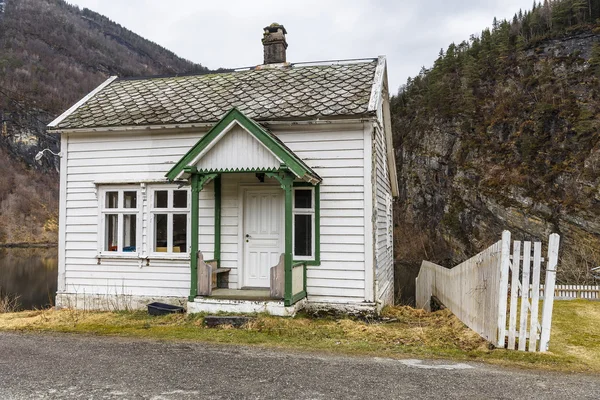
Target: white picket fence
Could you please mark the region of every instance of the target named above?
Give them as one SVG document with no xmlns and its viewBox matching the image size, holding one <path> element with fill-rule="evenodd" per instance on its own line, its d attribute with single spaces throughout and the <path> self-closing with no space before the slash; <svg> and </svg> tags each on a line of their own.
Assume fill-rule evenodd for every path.
<svg viewBox="0 0 600 400">
<path fill-rule="evenodd" d="M 547 251 L 547 260 L 542 259 L 542 242 L 515 241 L 511 244 L 511 233 L 504 230 L 501 240 L 474 257 L 450 269 L 424 261 L 416 281 L 417 298 L 417 306 L 430 310 L 430 301 L 433 295 L 468 326 L 483 337 L 497 346 L 524 351 L 547 351 L 550 334 L 559 243 L 559 236 L 555 234 L 550 235 Z M 539 314 L 541 265 L 546 260 L 545 290 L 548 295 L 543 298 L 540 321 Z M 509 287 L 517 289 L 509 292 Z"/>
<path fill-rule="evenodd" d="M 555 285 L 554 292 L 554 298 L 563 300 L 564 299 L 577 299 L 600 300 L 600 286 L 588 285 Z M 544 285 L 540 285 L 540 298 L 544 298 L 545 289 Z M 531 288 L 530 291 L 531 294 Z"/>
</svg>

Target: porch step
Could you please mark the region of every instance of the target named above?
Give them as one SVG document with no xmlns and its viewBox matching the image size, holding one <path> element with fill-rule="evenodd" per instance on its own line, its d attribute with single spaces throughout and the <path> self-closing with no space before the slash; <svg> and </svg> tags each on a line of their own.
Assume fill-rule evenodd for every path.
<svg viewBox="0 0 600 400">
<path fill-rule="evenodd" d="M 241 290 L 231 289 L 217 288 L 219 289 L 214 289 L 210 298 L 216 299 L 235 300 L 267 301 L 279 301 L 280 299 L 271 298 L 269 289 L 263 289 Z"/>
</svg>

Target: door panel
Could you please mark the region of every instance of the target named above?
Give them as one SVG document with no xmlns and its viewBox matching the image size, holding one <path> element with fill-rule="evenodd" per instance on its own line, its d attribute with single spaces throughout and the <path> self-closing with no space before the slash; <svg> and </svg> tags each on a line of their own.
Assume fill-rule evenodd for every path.
<svg viewBox="0 0 600 400">
<path fill-rule="evenodd" d="M 276 265 L 283 250 L 284 237 L 283 220 L 283 199 L 282 190 L 249 190 L 245 192 L 244 207 L 244 273 L 244 287 L 259 287 L 266 288 L 270 286 L 270 268 Z"/>
</svg>

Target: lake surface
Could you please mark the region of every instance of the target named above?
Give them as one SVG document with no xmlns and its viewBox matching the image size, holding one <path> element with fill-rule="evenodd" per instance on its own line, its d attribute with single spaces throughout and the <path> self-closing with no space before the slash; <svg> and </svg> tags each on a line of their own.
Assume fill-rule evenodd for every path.
<svg viewBox="0 0 600 400">
<path fill-rule="evenodd" d="M 0 248 L 0 294 L 18 296 L 19 309 L 28 309 L 48 307 L 54 304 L 57 287 L 57 280 L 58 266 L 57 257 L 58 253 L 57 248 Z"/>
</svg>

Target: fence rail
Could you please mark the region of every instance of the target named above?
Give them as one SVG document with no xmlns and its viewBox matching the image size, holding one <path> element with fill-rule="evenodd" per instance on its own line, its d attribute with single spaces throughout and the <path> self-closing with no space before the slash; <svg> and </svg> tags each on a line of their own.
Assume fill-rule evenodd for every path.
<svg viewBox="0 0 600 400">
<path fill-rule="evenodd" d="M 554 294 L 568 292 L 560 286 L 555 286 L 556 270 L 558 258 L 559 238 L 557 234 L 550 235 L 546 258 L 542 258 L 542 242 L 512 241 L 510 232 L 504 231 L 501 240 L 474 257 L 450 269 L 423 260 L 416 282 L 416 293 L 417 307 L 430 310 L 430 299 L 435 296 L 469 327 L 497 346 L 524 351 L 546 351 L 549 344 Z M 542 262 L 546 262 L 545 285 L 540 284 Z M 540 299 L 543 299 L 540 319 Z M 548 296 L 543 296 L 545 288 Z"/>
</svg>

